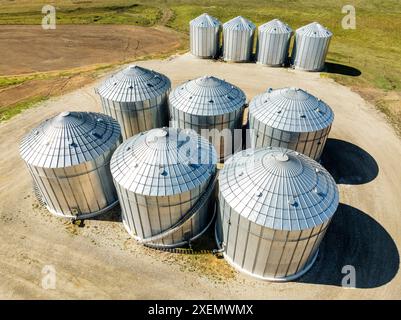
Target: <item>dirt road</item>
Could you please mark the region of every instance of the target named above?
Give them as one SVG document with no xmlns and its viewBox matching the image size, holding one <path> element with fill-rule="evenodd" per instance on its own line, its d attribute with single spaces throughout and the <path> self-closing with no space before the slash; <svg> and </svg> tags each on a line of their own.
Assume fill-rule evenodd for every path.
<svg viewBox="0 0 401 320">
<path fill-rule="evenodd" d="M 339 184 L 341 205 L 323 243 L 315 267 L 297 282 L 287 283 L 270 283 L 257 281 L 233 271 L 224 261 L 209 254 L 189 256 L 158 252 L 141 247 L 131 241 L 118 220 L 118 212 L 85 222 L 83 227 L 73 226 L 37 207 L 31 191 L 30 179 L 18 154 L 18 143 L 24 134 L 43 120 L 64 110 L 81 110 L 100 111 L 100 105 L 91 85 L 49 101 L 38 107 L 24 112 L 7 122 L 0 124 L 0 290 L 0 298 L 190 298 L 194 299 L 217 298 L 229 299 L 242 298 L 271 299 L 295 298 L 342 299 L 365 298 L 401 298 L 401 277 L 399 271 L 399 251 L 401 247 L 401 141 L 379 113 L 354 92 L 329 80 L 320 78 L 319 74 L 267 68 L 254 64 L 232 64 L 194 59 L 189 54 L 164 61 L 146 61 L 139 64 L 166 74 L 171 78 L 174 86 L 183 81 L 206 74 L 218 76 L 242 88 L 249 99 L 270 87 L 299 86 L 323 99 L 335 110 L 335 120 L 324 155 L 323 162 Z M 53 265 L 57 273 L 56 290 L 46 290 L 41 287 L 42 270 L 45 265 Z M 356 289 L 341 288 L 342 269 L 346 264 L 356 267 Z"/>
</svg>

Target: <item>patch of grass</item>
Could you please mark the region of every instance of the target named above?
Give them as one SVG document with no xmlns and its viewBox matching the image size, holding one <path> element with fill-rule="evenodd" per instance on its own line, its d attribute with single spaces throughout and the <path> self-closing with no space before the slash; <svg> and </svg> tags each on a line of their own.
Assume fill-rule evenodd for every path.
<svg viewBox="0 0 401 320">
<path fill-rule="evenodd" d="M 20 76 L 16 76 L 14 77 L 0 77 L 0 89 L 6 87 L 21 84 L 28 80 L 30 80 L 30 77 Z"/>
<path fill-rule="evenodd" d="M 378 109 L 385 115 L 388 120 L 393 126 L 399 135 L 401 136 L 401 109 L 394 110 L 391 105 L 391 101 L 387 101 L 383 99 L 379 99 L 375 104 Z"/>
<path fill-rule="evenodd" d="M 0 109 L 0 122 L 2 121 L 9 120 L 9 119 L 25 110 L 31 108 L 48 99 L 48 97 L 44 96 L 36 96 L 38 97 L 33 97 L 27 100 L 18 103 L 13 105 L 8 106 L 5 108 Z"/>
</svg>

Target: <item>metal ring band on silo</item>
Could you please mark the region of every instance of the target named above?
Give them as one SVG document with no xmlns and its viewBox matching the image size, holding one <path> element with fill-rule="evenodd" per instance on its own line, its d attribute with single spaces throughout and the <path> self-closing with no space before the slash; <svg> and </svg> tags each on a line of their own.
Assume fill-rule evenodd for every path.
<svg viewBox="0 0 401 320">
<path fill-rule="evenodd" d="M 216 213 L 216 207 L 210 221 L 202 231 L 190 239 L 184 241 L 180 243 L 176 243 L 171 245 L 161 245 L 150 243 L 155 241 L 160 240 L 172 234 L 182 227 L 184 223 L 185 223 L 194 217 L 205 204 L 209 199 L 211 195 L 214 190 L 217 180 L 217 174 L 211 180 L 207 188 L 203 194 L 198 200 L 192 208 L 185 213 L 179 221 L 164 231 L 156 235 L 146 238 L 140 238 L 134 235 L 132 235 L 135 240 L 144 245 L 155 248 L 162 247 L 169 247 L 174 248 L 188 243 L 194 240 L 199 237 L 209 228 L 215 217 Z"/>
</svg>

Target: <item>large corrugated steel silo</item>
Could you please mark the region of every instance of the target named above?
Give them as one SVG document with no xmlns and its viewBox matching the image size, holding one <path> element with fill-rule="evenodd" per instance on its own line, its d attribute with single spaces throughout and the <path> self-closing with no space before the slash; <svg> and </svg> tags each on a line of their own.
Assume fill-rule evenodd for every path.
<svg viewBox="0 0 401 320">
<path fill-rule="evenodd" d="M 221 24 L 219 20 L 211 16 L 205 13 L 190 21 L 190 50 L 192 54 L 197 57 L 204 58 L 213 58 L 218 56 L 220 47 L 220 42 Z"/>
<path fill-rule="evenodd" d="M 64 112 L 42 123 L 23 138 L 20 147 L 20 155 L 25 162 L 34 181 L 34 186 L 39 190 L 39 200 L 44 202 L 49 211 L 56 215 L 68 218 L 76 218 L 83 219 L 103 213 L 118 202 L 116 191 L 114 187 L 109 165 L 112 154 L 121 141 L 120 127 L 116 121 L 107 115 L 97 113 L 75 112 Z"/>
<path fill-rule="evenodd" d="M 241 271 L 263 280 L 280 281 L 289 281 L 299 277 L 310 269 L 317 256 L 319 245 L 338 206 L 339 200 L 338 190 L 334 180 L 326 170 L 315 161 L 306 156 L 291 150 L 280 148 L 263 148 L 259 149 L 248 149 L 236 154 L 228 160 L 219 175 L 219 213 L 216 226 L 216 239 L 229 263 Z"/>
<path fill-rule="evenodd" d="M 257 63 L 270 66 L 280 66 L 284 65 L 287 61 L 288 57 L 288 53 L 290 41 L 292 34 L 292 29 L 286 24 L 278 19 L 274 19 L 262 25 L 258 28 L 257 55 Z"/>
<path fill-rule="evenodd" d="M 243 62 L 250 61 L 252 57 L 253 49 L 254 37 L 256 26 L 250 21 L 240 16 L 239 16 L 223 24 L 223 58 L 225 61 L 236 62 Z"/>
<path fill-rule="evenodd" d="M 215 149 L 209 142 L 192 131 L 170 128 L 158 128 L 137 135 L 127 140 L 120 146 L 112 157 L 111 170 L 122 210 L 123 223 L 129 234 L 147 246 L 162 248 L 175 247 L 187 244 L 202 234 L 211 222 L 213 215 L 212 199 L 215 184 L 216 164 L 217 159 Z"/>
<path fill-rule="evenodd" d="M 225 81 L 212 76 L 204 76 L 199 78 L 183 83 L 171 92 L 169 96 L 169 103 L 172 125 L 179 128 L 183 128 L 192 129 L 207 139 L 211 138 L 216 149 L 219 161 L 223 161 L 228 156 L 239 149 L 242 149 L 241 133 L 234 129 L 241 129 L 243 112 L 246 101 L 246 97 L 243 91 L 239 88 Z"/>
<path fill-rule="evenodd" d="M 291 57 L 293 68 L 308 71 L 319 71 L 323 69 L 331 38 L 332 38 L 333 33 L 315 21 L 296 30 L 295 35 L 295 40 Z"/>
<path fill-rule="evenodd" d="M 123 139 L 126 139 L 140 132 L 168 125 L 169 116 L 168 114 L 167 97 L 171 87 L 170 80 L 164 75 L 154 71 L 136 65 L 132 65 L 113 75 L 103 82 L 96 91 L 100 97 L 104 113 L 111 116 L 117 120 L 121 127 Z"/>
<path fill-rule="evenodd" d="M 334 114 L 331 108 L 324 102 L 303 90 L 298 88 L 285 88 L 274 90 L 270 89 L 266 92 L 255 97 L 251 101 L 249 105 L 249 123 L 251 131 L 251 145 L 255 148 L 270 146 L 288 148 L 302 153 L 316 160 L 319 160 L 323 150 L 334 119 Z"/>
</svg>

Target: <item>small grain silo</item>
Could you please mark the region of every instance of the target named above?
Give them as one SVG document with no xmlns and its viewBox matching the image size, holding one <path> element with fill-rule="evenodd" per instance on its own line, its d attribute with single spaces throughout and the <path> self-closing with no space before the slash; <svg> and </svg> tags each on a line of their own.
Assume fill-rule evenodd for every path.
<svg viewBox="0 0 401 320">
<path fill-rule="evenodd" d="M 252 57 L 253 50 L 254 36 L 256 27 L 252 22 L 240 16 L 239 16 L 223 24 L 223 60 L 231 62 L 243 62 L 250 61 Z"/>
<path fill-rule="evenodd" d="M 122 210 L 122 217 L 123 223 L 129 234 L 145 245 L 158 248 L 167 248 L 182 246 L 191 242 L 203 233 L 210 224 L 214 216 L 214 192 L 217 159 L 215 149 L 209 142 L 192 131 L 170 128 L 158 128 L 137 135 L 124 142 L 113 155 L 111 163 L 111 170 Z"/>
<path fill-rule="evenodd" d="M 219 20 L 211 16 L 205 13 L 190 21 L 190 48 L 191 54 L 197 57 L 204 58 L 213 58 L 218 56 L 220 48 L 220 44 L 221 24 Z"/>
<path fill-rule="evenodd" d="M 242 134 L 234 129 L 241 129 L 243 112 L 246 101 L 246 97 L 243 91 L 239 88 L 225 81 L 212 76 L 205 76 L 183 83 L 171 92 L 169 96 L 169 106 L 172 126 L 180 128 L 191 129 L 206 138 L 211 139 L 216 149 L 219 161 L 223 161 L 228 156 L 239 149 L 242 149 Z"/>
<path fill-rule="evenodd" d="M 118 202 L 117 196 L 110 171 L 110 163 L 111 155 L 121 142 L 121 134 L 120 127 L 116 121 L 110 117 L 99 113 L 73 112 L 63 112 L 58 115 L 45 121 L 23 138 L 20 147 L 20 153 L 28 168 L 38 192 L 39 200 L 44 202 L 49 211 L 56 215 L 68 218 L 81 219 L 91 217 L 105 212 Z"/>
<path fill-rule="evenodd" d="M 318 23 L 317 22 L 313 22 L 296 30 L 295 35 L 295 39 L 292 54 L 291 56 L 292 64 L 295 69 L 299 69 L 307 71 L 319 71 L 323 69 L 325 64 L 325 61 L 331 39 L 333 34 L 327 29 Z"/>
<path fill-rule="evenodd" d="M 270 66 L 281 66 L 287 63 L 289 46 L 291 37 L 293 32 L 291 28 L 286 24 L 278 19 L 274 19 L 258 27 L 257 54 L 257 63 Z"/>
<path fill-rule="evenodd" d="M 255 148 L 270 146 L 288 148 L 302 153 L 316 160 L 319 160 L 323 150 L 334 119 L 334 114 L 331 108 L 324 102 L 303 90 L 298 88 L 285 88 L 274 90 L 270 89 L 266 92 L 257 96 L 250 101 L 249 108 L 249 123 L 251 131 L 251 146 Z"/>
<path fill-rule="evenodd" d="M 338 206 L 339 200 L 338 190 L 334 180 L 326 170 L 315 161 L 306 156 L 291 150 L 280 148 L 262 148 L 260 149 L 248 149 L 236 154 L 228 160 L 219 175 L 219 211 L 216 227 L 216 240 L 228 262 L 241 271 L 263 280 L 280 281 L 290 281 L 307 272 L 317 257 L 319 245 Z"/>
<path fill-rule="evenodd" d="M 170 80 L 164 75 L 154 71 L 136 65 L 132 65 L 108 78 L 96 91 L 100 97 L 104 113 L 116 119 L 121 127 L 123 139 L 126 139 L 140 132 L 168 125 L 169 116 L 168 114 L 167 97 L 171 87 Z"/>
</svg>

